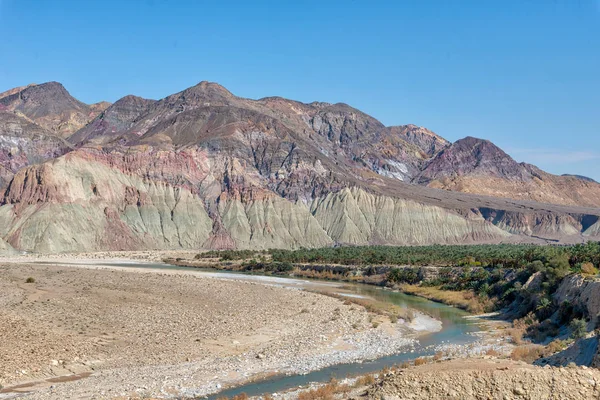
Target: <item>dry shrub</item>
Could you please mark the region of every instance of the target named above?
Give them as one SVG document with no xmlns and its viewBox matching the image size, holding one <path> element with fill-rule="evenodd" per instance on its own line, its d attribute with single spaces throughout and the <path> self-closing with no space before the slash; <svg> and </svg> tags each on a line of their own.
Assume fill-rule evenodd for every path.
<svg viewBox="0 0 600 400">
<path fill-rule="evenodd" d="M 341 281 L 346 280 L 344 274 L 337 274 L 333 272 L 329 271 L 325 271 L 303 270 L 297 269 L 294 271 L 294 275 L 303 277 L 320 279 L 329 280 L 336 280 Z"/>
<path fill-rule="evenodd" d="M 561 340 L 559 339 L 555 339 L 555 340 L 548 344 L 545 349 L 544 354 L 546 356 L 548 356 L 563 350 L 566 348 L 566 344 Z"/>
<path fill-rule="evenodd" d="M 354 385 L 355 387 L 370 386 L 374 384 L 376 380 L 374 376 L 372 374 L 369 374 L 358 377 Z"/>
<path fill-rule="evenodd" d="M 405 361 L 406 362 L 401 363 L 399 367 L 402 369 L 406 369 L 410 367 L 410 363 Z"/>
<path fill-rule="evenodd" d="M 333 400 L 336 394 L 343 394 L 347 395 L 351 388 L 347 385 L 340 385 L 336 379 L 332 378 L 329 383 L 318 388 L 303 392 L 298 395 L 298 400 Z"/>
<path fill-rule="evenodd" d="M 521 345 L 523 342 L 523 335 L 525 334 L 525 330 L 524 329 L 516 328 L 510 328 L 506 330 L 511 339 L 512 343 L 516 344 L 517 345 Z"/>
<path fill-rule="evenodd" d="M 523 344 L 523 337 L 527 331 L 529 327 L 537 323 L 537 320 L 534 315 L 531 313 L 524 317 L 513 321 L 513 327 L 506 330 L 514 344 L 519 345 Z"/>
<path fill-rule="evenodd" d="M 443 357 L 443 352 L 441 351 L 439 351 L 434 354 L 433 359 L 436 361 L 441 360 Z"/>
<path fill-rule="evenodd" d="M 426 358 L 421 357 L 414 359 L 414 365 L 417 366 L 423 365 L 428 363 L 426 362 L 428 362 Z"/>
<path fill-rule="evenodd" d="M 248 400 L 249 398 L 247 394 L 246 393 L 243 393 L 236 395 L 231 399 L 234 400 Z"/>
<path fill-rule="evenodd" d="M 581 264 L 581 272 L 586 275 L 596 275 L 598 274 L 598 270 L 593 266 L 595 265 L 589 262 L 585 262 Z"/>
<path fill-rule="evenodd" d="M 263 395 L 263 400 L 273 400 L 275 399 L 271 396 L 273 395 L 268 394 L 264 394 L 266 395 Z"/>
<path fill-rule="evenodd" d="M 485 353 L 486 355 L 496 357 L 500 356 L 500 353 L 494 349 L 488 349 Z"/>
<path fill-rule="evenodd" d="M 517 347 L 512 351 L 511 356 L 512 359 L 518 361 L 523 361 L 531 363 L 541 357 L 544 353 L 544 347 L 540 345 L 534 345 L 529 345 L 521 346 Z"/>
</svg>

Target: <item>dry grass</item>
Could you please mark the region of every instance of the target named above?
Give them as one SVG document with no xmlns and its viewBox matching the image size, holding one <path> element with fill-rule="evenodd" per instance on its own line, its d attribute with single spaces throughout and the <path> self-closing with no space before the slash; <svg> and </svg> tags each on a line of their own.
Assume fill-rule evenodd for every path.
<svg viewBox="0 0 600 400">
<path fill-rule="evenodd" d="M 423 365 L 428 363 L 428 361 L 427 359 L 422 357 L 419 357 L 414 360 L 414 365 L 417 366 Z"/>
<path fill-rule="evenodd" d="M 539 358 L 544 355 L 544 346 L 533 344 L 528 345 L 520 346 L 515 348 L 512 352 L 510 356 L 513 360 L 520 361 L 524 361 L 529 363 L 533 362 Z"/>
<path fill-rule="evenodd" d="M 484 300 L 475 295 L 472 291 L 451 291 L 443 290 L 438 287 L 425 287 L 414 285 L 404 284 L 399 286 L 403 292 L 422 297 L 435 301 L 450 305 L 466 310 L 472 313 L 481 313 L 492 307 L 491 300 Z"/>
<path fill-rule="evenodd" d="M 506 331 L 511 339 L 511 342 L 516 345 L 520 345 L 523 344 L 523 337 L 525 333 L 525 329 L 519 328 L 514 328 L 514 327 L 506 330 Z"/>
<path fill-rule="evenodd" d="M 346 398 L 351 389 L 348 385 L 344 385 L 340 384 L 337 380 L 331 379 L 329 383 L 314 389 L 299 393 L 298 400 L 334 400 L 336 397 L 336 395 L 340 395 L 344 398 Z"/>
<path fill-rule="evenodd" d="M 343 274 L 338 274 L 328 271 L 300 270 L 302 269 L 295 268 L 293 271 L 293 275 L 295 276 L 316 279 L 331 280 L 342 281 L 346 281 L 350 280 L 349 277 Z"/>
<path fill-rule="evenodd" d="M 559 339 L 555 339 L 555 340 L 548 344 L 545 349 L 544 352 L 544 356 L 549 356 L 560 351 L 564 350 L 567 346 L 567 344 L 563 341 Z"/>
<path fill-rule="evenodd" d="M 581 265 L 581 270 L 582 274 L 587 275 L 593 276 L 598 274 L 598 270 L 595 268 L 593 264 L 589 262 L 586 262 Z"/>
<path fill-rule="evenodd" d="M 237 395 L 236 395 L 230 399 L 226 397 L 221 397 L 216 400 L 248 400 L 249 398 L 247 394 L 246 393 L 242 393 Z"/>
<path fill-rule="evenodd" d="M 369 386 L 373 385 L 376 381 L 375 377 L 371 374 L 369 374 L 358 377 L 354 384 L 354 387 L 358 387 Z"/>
<path fill-rule="evenodd" d="M 500 353 L 494 349 L 489 349 L 484 353 L 488 356 L 491 356 L 496 357 L 500 356 Z"/>
<path fill-rule="evenodd" d="M 514 320 L 512 324 L 512 328 L 506 330 L 510 337 L 512 342 L 517 345 L 521 345 L 525 342 L 523 338 L 529 327 L 538 323 L 536 316 L 531 313 L 522 318 Z"/>
</svg>

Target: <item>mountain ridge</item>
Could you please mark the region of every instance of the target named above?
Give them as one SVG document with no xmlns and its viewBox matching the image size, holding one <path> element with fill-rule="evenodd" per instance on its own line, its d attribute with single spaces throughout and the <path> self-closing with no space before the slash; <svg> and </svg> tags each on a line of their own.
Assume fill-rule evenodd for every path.
<svg viewBox="0 0 600 400">
<path fill-rule="evenodd" d="M 239 98 L 220 85 L 206 81 L 157 101 L 128 95 L 108 106 L 65 139 L 69 147 L 61 154 L 33 158 L 7 173 L 0 185 L 0 237 L 13 249 L 46 252 L 155 248 L 286 248 L 328 246 L 335 244 L 401 244 L 532 242 L 581 242 L 600 235 L 600 185 L 572 177 L 557 177 L 528 164 L 518 163 L 489 141 L 468 137 L 452 143 L 425 128 L 414 125 L 386 127 L 376 119 L 344 103 L 303 103 L 274 96 L 256 100 Z M 32 118 L 25 130 L 29 139 L 39 130 L 47 143 L 53 143 L 54 132 L 41 128 Z M 38 109 L 53 110 L 44 101 L 65 95 L 62 86 L 49 85 L 56 93 L 39 97 Z M 20 104 L 13 99 L 5 102 L 4 119 L 17 118 Z M 12 161 L 12 154 L 6 154 L 4 165 Z"/>
</svg>

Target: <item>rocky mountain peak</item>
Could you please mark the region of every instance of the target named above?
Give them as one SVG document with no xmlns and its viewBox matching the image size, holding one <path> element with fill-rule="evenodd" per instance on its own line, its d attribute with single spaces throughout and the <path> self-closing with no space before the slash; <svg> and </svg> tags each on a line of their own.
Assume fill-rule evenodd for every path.
<svg viewBox="0 0 600 400">
<path fill-rule="evenodd" d="M 388 128 L 390 134 L 397 135 L 405 141 L 418 147 L 423 152 L 425 157 L 428 158 L 433 156 L 443 149 L 449 146 L 450 142 L 438 135 L 428 129 L 411 124 L 408 125 L 394 126 Z"/>
<path fill-rule="evenodd" d="M 148 112 L 150 108 L 156 101 L 132 95 L 127 95 L 108 107 L 95 119 L 90 123 L 69 137 L 69 142 L 80 145 L 86 142 L 92 142 L 95 144 L 104 144 L 114 139 L 126 131 L 143 115 Z"/>
<path fill-rule="evenodd" d="M 30 86 L 35 86 L 37 85 L 33 83 L 25 86 L 16 87 L 8 90 L 4 92 L 0 93 L 0 99 L 14 94 L 22 91 L 27 88 L 32 87 Z"/>
<path fill-rule="evenodd" d="M 196 85 L 189 88 L 175 95 L 180 97 L 184 96 L 191 97 L 196 97 L 208 101 L 220 101 L 229 100 L 236 97 L 231 92 L 221 85 L 213 82 L 203 81 Z"/>
<path fill-rule="evenodd" d="M 418 183 L 428 183 L 432 181 L 459 176 L 490 176 L 513 180 L 527 180 L 532 178 L 527 169 L 513 159 L 497 146 L 490 141 L 469 136 L 457 141 L 443 150 L 435 157 L 431 161 L 421 173 L 417 179 Z"/>
<path fill-rule="evenodd" d="M 19 112 L 39 125 L 61 137 L 66 137 L 85 125 L 97 115 L 98 111 L 71 96 L 60 82 L 48 82 L 42 84 L 29 86 L 0 99 L 0 104 L 10 111 Z"/>
</svg>

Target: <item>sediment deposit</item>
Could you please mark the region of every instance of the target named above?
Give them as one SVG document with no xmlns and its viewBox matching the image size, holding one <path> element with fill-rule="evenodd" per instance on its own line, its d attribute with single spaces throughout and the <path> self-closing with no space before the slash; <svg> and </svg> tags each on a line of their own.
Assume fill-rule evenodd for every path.
<svg viewBox="0 0 600 400">
<path fill-rule="evenodd" d="M 374 330 L 369 320 L 369 314 L 361 307 L 319 294 L 261 284 L 199 277 L 187 272 L 133 272 L 123 270 L 17 264 L 2 263 L 0 267 L 0 337 L 0 354 L 4 355 L 0 368 L 0 382 L 9 393 L 16 383 L 39 382 L 14 391 L 36 390 L 33 399 L 110 398 L 120 395 L 139 394 L 168 396 L 178 394 L 195 395 L 208 393 L 228 384 L 240 383 L 253 377 L 275 372 L 301 373 L 333 364 L 377 357 L 406 348 L 411 342 L 411 329 L 400 323 L 392 324 L 388 321 Z M 45 379 L 74 373 L 93 373 L 78 381 L 51 386 Z"/>
</svg>

